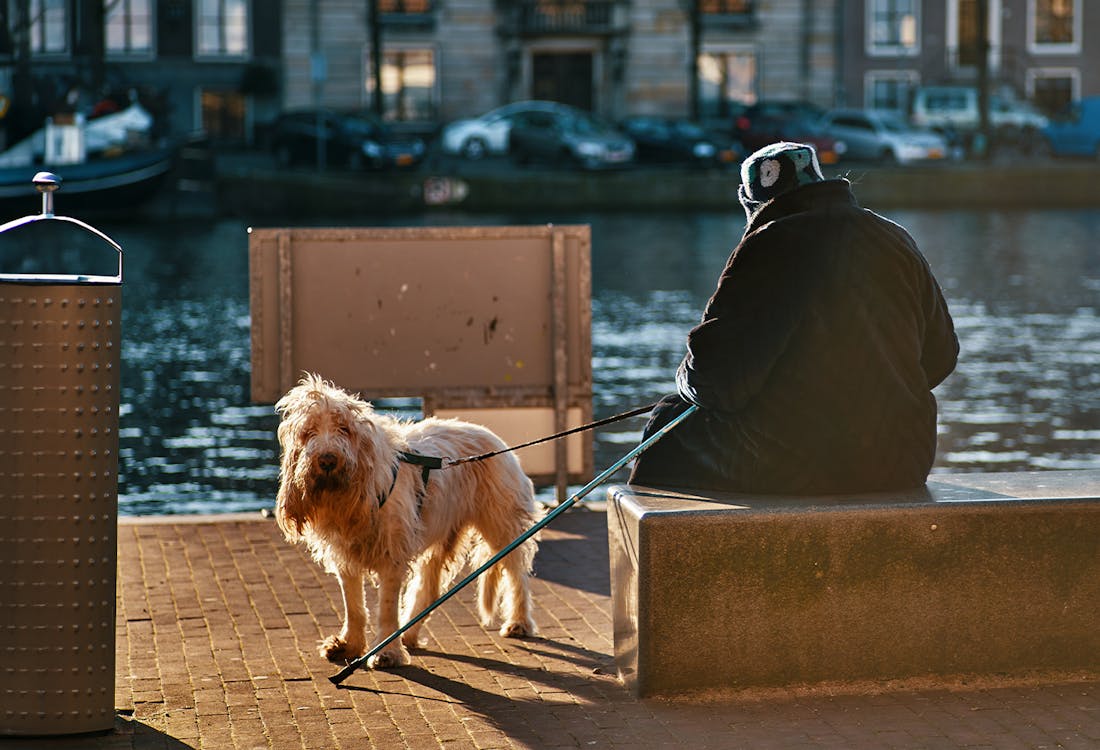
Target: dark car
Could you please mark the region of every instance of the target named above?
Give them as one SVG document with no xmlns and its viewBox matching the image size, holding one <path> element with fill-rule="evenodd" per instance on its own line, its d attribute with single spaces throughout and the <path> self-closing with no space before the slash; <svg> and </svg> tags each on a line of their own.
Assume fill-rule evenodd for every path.
<svg viewBox="0 0 1100 750">
<path fill-rule="evenodd" d="M 719 167 L 737 164 L 743 155 L 740 147 L 728 138 L 707 132 L 698 124 L 685 119 L 650 116 L 635 116 L 624 120 L 619 124 L 623 131 L 635 141 L 637 161 L 644 162 L 680 164 L 704 167 Z"/>
<path fill-rule="evenodd" d="M 513 121 L 509 139 L 509 153 L 518 164 L 526 164 L 537 160 L 562 165 L 580 166 L 586 170 L 622 166 L 634 161 L 635 146 L 632 139 L 590 113 L 565 105 L 553 111 L 529 111 L 517 115 Z"/>
<path fill-rule="evenodd" d="M 316 164 L 318 160 L 318 133 L 323 143 L 325 164 L 333 166 L 344 166 L 356 170 L 371 168 L 410 167 L 419 163 L 425 155 L 425 144 L 421 139 L 393 133 L 387 125 L 372 115 L 360 112 L 343 112 L 324 110 L 298 110 L 282 114 L 275 122 L 269 131 L 270 148 L 278 163 L 285 166 L 297 163 Z"/>
<path fill-rule="evenodd" d="M 846 151 L 846 144 L 826 133 L 820 121 L 825 111 L 812 103 L 796 100 L 774 100 L 759 102 L 748 107 L 734 120 L 733 136 L 739 140 L 748 153 L 780 140 L 807 143 L 814 146 L 818 153 L 819 161 L 824 165 L 835 164 Z"/>
</svg>

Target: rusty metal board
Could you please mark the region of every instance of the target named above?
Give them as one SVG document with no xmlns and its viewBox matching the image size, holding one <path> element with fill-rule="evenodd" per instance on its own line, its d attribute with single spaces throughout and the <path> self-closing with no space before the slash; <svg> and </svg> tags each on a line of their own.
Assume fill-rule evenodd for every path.
<svg viewBox="0 0 1100 750">
<path fill-rule="evenodd" d="M 250 229 L 249 243 L 252 332 L 252 400 L 273 403 L 306 371 L 315 372 L 368 399 L 402 396 L 423 397 L 426 412 L 543 406 L 550 409 L 554 431 L 591 419 L 590 231 L 587 226 Z M 555 450 L 557 467 L 568 464 L 571 477 L 591 472 L 591 437 L 585 432 L 581 451 L 563 446 Z M 565 476 L 555 470 L 560 486 Z"/>
</svg>

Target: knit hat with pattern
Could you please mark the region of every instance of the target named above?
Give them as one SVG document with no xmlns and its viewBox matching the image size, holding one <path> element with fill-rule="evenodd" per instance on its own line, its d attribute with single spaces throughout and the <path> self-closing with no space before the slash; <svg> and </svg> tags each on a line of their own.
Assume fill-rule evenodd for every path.
<svg viewBox="0 0 1100 750">
<path fill-rule="evenodd" d="M 744 160 L 741 167 L 741 183 L 738 189 L 739 199 L 750 217 L 762 205 L 773 198 L 804 184 L 824 180 L 815 150 L 811 145 L 788 142 L 777 142 L 759 149 Z"/>
</svg>

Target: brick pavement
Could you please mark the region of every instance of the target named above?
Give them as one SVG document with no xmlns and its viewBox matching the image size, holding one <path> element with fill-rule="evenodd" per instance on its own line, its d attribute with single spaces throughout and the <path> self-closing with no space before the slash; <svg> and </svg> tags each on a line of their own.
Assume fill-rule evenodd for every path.
<svg viewBox="0 0 1100 750">
<path fill-rule="evenodd" d="M 672 700 L 637 700 L 614 679 L 605 516 L 601 511 L 578 507 L 543 531 L 535 588 L 541 637 L 523 641 L 503 639 L 477 626 L 471 591 L 464 591 L 435 612 L 426 625 L 427 649 L 414 654 L 414 665 L 394 672 L 359 671 L 338 689 L 326 679 L 337 670 L 316 654 L 315 643 L 339 626 L 339 587 L 299 550 L 284 543 L 272 521 L 250 518 L 125 520 L 120 527 L 116 705 L 120 712 L 116 732 L 93 737 L 48 739 L 0 738 L 0 750 L 98 748 L 320 749 L 529 748 L 919 748 L 923 749 L 1100 748 L 1100 675 L 1082 675 L 1015 681 L 784 690 Z"/>
</svg>

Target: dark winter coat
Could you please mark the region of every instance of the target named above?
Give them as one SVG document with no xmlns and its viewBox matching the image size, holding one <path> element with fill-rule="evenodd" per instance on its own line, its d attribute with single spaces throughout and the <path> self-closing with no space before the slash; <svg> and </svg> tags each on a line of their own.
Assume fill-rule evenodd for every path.
<svg viewBox="0 0 1100 750">
<path fill-rule="evenodd" d="M 637 460 L 630 482 L 649 485 L 748 492 L 818 494 L 910 488 L 923 486 L 935 457 L 937 406 L 931 391 L 955 368 L 959 346 L 945 300 L 925 258 L 904 228 L 858 205 L 846 180 L 829 180 L 797 188 L 770 201 L 751 217 L 744 237 L 730 257 L 699 325 L 689 332 L 686 355 L 677 373 L 678 396 L 665 398 L 645 428 L 648 436 L 694 402 L 701 409 L 660 439 Z"/>
</svg>

